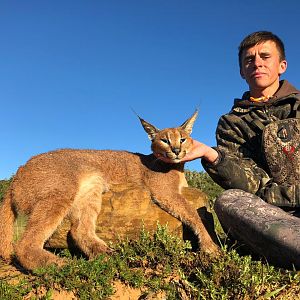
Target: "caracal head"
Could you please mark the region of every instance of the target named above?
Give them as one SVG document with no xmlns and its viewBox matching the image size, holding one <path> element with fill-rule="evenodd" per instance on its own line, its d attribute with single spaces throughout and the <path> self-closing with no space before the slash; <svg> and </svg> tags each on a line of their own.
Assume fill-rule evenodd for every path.
<svg viewBox="0 0 300 300">
<path fill-rule="evenodd" d="M 166 157 L 174 163 L 179 163 L 183 158 L 190 150 L 192 146 L 192 140 L 190 136 L 193 126 L 198 114 L 198 110 L 196 110 L 193 115 L 182 124 L 178 127 L 172 128 L 168 128 L 161 130 L 157 128 L 148 122 L 144 120 L 139 117 L 141 123 L 148 136 L 151 141 L 151 148 L 154 154 L 158 154 L 158 156 Z"/>
</svg>

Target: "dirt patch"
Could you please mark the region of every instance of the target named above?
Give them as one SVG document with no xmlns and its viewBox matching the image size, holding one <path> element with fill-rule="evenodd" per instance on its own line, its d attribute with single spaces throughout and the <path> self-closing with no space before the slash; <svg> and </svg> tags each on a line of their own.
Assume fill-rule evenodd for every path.
<svg viewBox="0 0 300 300">
<path fill-rule="evenodd" d="M 136 289 L 129 287 L 118 281 L 114 282 L 114 287 L 115 291 L 116 291 L 114 295 L 110 297 L 110 300 L 121 300 L 125 299 L 130 300 L 138 300 L 141 295 L 142 294 L 140 289 Z"/>
<path fill-rule="evenodd" d="M 55 290 L 51 292 L 51 299 L 56 300 L 78 300 L 78 299 L 72 292 L 66 291 L 60 290 L 62 291 L 56 290 Z M 30 292 L 27 296 L 23 298 L 24 300 L 37 299 L 41 299 L 45 296 L 47 292 L 45 289 L 42 288 L 35 292 Z"/>
<path fill-rule="evenodd" d="M 0 259 L 0 280 L 4 280 L 10 283 L 11 284 L 15 284 L 19 282 L 21 280 L 29 276 L 24 273 L 20 268 L 19 270 L 16 266 L 9 264 L 6 263 Z"/>
</svg>

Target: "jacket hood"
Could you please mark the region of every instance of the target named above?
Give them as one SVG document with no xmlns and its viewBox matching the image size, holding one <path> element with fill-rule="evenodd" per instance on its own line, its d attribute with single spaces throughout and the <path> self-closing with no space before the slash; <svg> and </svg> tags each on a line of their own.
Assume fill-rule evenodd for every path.
<svg viewBox="0 0 300 300">
<path fill-rule="evenodd" d="M 293 94 L 299 94 L 300 92 L 299 90 L 298 90 L 286 80 L 282 80 L 281 82 L 280 80 L 280 86 L 279 88 L 271 99 L 267 102 L 259 103 L 260 102 L 255 102 L 255 103 L 249 100 L 250 96 L 250 92 L 248 91 L 244 93 L 241 99 L 235 99 L 234 102 L 234 106 L 232 107 L 237 107 L 237 106 L 241 107 L 256 106 L 263 106 L 267 104 L 268 105 L 286 98 L 287 97 Z"/>
</svg>

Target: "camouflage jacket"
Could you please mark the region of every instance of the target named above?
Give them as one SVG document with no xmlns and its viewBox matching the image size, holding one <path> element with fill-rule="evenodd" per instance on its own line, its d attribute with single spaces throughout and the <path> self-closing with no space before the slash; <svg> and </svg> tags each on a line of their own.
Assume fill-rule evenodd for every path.
<svg viewBox="0 0 300 300">
<path fill-rule="evenodd" d="M 294 118 L 296 113 L 295 108 L 300 102 L 300 92 L 285 80 L 280 82 L 280 87 L 274 96 L 268 102 L 262 103 L 254 103 L 249 101 L 249 92 L 246 92 L 241 99 L 236 99 L 231 111 L 220 118 L 216 131 L 217 145 L 215 148 L 219 153 L 219 157 L 218 162 L 211 164 L 202 159 L 203 167 L 213 179 L 217 183 L 225 189 L 240 189 L 257 195 L 267 202 L 278 206 L 295 207 L 300 207 L 300 184 L 289 185 L 287 184 L 279 185 L 273 181 L 262 147 L 262 131 L 255 127 L 252 121 L 258 119 L 264 126 L 273 121 L 289 118 Z"/>
</svg>

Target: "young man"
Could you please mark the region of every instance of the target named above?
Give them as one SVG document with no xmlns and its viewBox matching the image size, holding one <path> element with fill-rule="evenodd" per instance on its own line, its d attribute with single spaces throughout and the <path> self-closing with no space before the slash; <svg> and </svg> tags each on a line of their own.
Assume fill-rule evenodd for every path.
<svg viewBox="0 0 300 300">
<path fill-rule="evenodd" d="M 240 73 L 249 85 L 249 91 L 244 93 L 241 99 L 236 99 L 231 111 L 220 118 L 216 131 L 217 147 L 212 148 L 194 140 L 194 150 L 186 156 L 185 161 L 201 158 L 203 166 L 214 181 L 227 190 L 216 200 L 215 210 L 222 225 L 227 232 L 273 262 L 285 266 L 293 265 L 300 269 L 300 174 L 300 97 L 300 92 L 285 80 L 281 81 L 280 77 L 287 69 L 284 46 L 281 40 L 271 32 L 261 31 L 250 34 L 242 41 L 239 48 L 239 57 Z"/>
<path fill-rule="evenodd" d="M 257 195 L 267 202 L 281 207 L 300 207 L 300 183 L 288 184 L 284 183 L 278 184 L 273 178 L 276 172 L 289 172 L 293 170 L 285 170 L 285 166 L 280 165 L 270 170 L 270 166 L 266 159 L 266 150 L 263 146 L 263 130 L 266 125 L 277 120 L 297 117 L 298 106 L 300 102 L 300 92 L 285 80 L 280 81 L 280 75 L 284 73 L 287 67 L 284 46 L 281 40 L 276 36 L 269 32 L 262 31 L 251 34 L 242 41 L 239 48 L 240 75 L 246 80 L 249 86 L 249 91 L 245 93 L 241 99 L 236 99 L 231 111 L 220 118 L 216 132 L 218 147 L 212 148 L 195 143 L 196 152 L 203 151 L 202 162 L 205 169 L 217 183 L 226 189 L 233 188 L 240 189 Z M 290 156 L 291 160 L 295 158 Z"/>
</svg>

